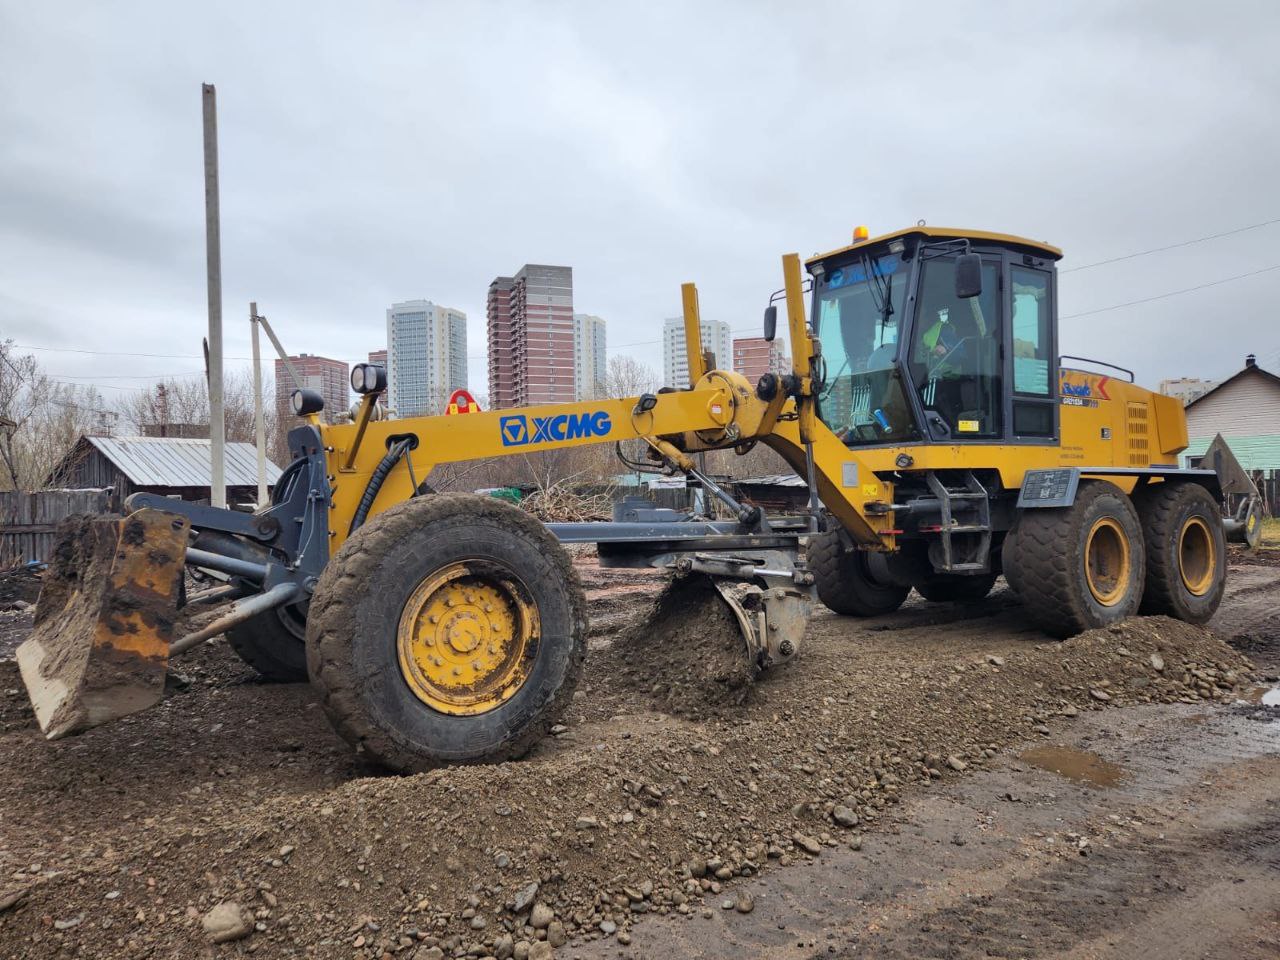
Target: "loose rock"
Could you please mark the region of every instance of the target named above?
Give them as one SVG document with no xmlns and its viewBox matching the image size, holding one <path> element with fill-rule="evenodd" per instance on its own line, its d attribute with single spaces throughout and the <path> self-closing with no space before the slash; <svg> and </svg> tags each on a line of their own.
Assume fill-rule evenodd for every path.
<svg viewBox="0 0 1280 960">
<path fill-rule="evenodd" d="M 253 932 L 253 923 L 247 919 L 239 903 L 232 901 L 223 901 L 209 910 L 202 918 L 202 926 L 210 941 L 216 944 L 230 942 L 242 939 Z"/>
<path fill-rule="evenodd" d="M 539 902 L 534 905 L 531 912 L 529 920 L 529 925 L 536 929 L 545 929 L 554 920 L 554 912 L 549 906 L 544 903 Z"/>
</svg>

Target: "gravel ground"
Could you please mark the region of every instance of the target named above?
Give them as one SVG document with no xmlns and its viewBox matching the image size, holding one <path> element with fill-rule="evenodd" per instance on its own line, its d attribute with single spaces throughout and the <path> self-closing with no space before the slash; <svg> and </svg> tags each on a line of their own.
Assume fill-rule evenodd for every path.
<svg viewBox="0 0 1280 960">
<path fill-rule="evenodd" d="M 191 956 L 213 951 L 280 956 L 540 956 L 606 947 L 626 952 L 649 916 L 696 920 L 714 907 L 744 918 L 755 910 L 751 885 L 855 850 L 899 821 L 901 803 L 1005 763 L 1009 747 L 1050 738 L 1083 714 L 1124 715 L 1110 708 L 1155 703 L 1168 710 L 1230 702 L 1264 682 L 1273 652 L 1274 569 L 1235 566 L 1223 635 L 1154 617 L 1055 643 L 1030 628 L 1004 590 L 973 606 L 912 602 L 894 616 L 860 621 L 818 614 L 797 660 L 749 685 L 721 665 L 727 619 L 713 598 L 684 597 L 643 631 L 635 628 L 661 584 L 653 575 L 604 570 L 582 563 L 593 615 L 592 655 L 563 729 L 522 762 L 388 778 L 364 767 L 330 731 L 308 687 L 263 685 L 222 646 L 205 647 L 176 665 L 183 678 L 159 707 L 73 739 L 47 744 L 33 728 L 13 662 L 0 662 L 0 800 L 0 952 L 5 956 Z"/>
</svg>

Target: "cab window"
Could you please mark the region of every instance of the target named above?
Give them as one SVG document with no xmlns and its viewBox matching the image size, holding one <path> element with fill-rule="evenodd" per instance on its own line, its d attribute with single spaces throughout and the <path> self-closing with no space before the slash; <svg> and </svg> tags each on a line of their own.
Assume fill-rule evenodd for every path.
<svg viewBox="0 0 1280 960">
<path fill-rule="evenodd" d="M 964 300 L 955 295 L 955 257 L 936 257 L 923 262 L 908 364 L 911 379 L 925 409 L 929 431 L 934 438 L 973 439 L 998 437 L 1001 432 L 1001 401 L 999 285 L 999 266 L 995 263 L 983 263 L 981 294 Z"/>
<path fill-rule="evenodd" d="M 905 289 L 911 265 L 892 253 L 877 256 L 865 255 L 834 270 L 819 280 L 815 306 L 816 330 L 822 343 L 825 375 L 818 399 L 818 413 L 823 422 L 848 445 L 905 441 L 919 438 L 902 382 L 895 369 L 901 321 L 905 310 Z"/>
<path fill-rule="evenodd" d="M 1053 438 L 1056 430 L 1056 382 L 1052 328 L 1052 307 L 1049 275 L 1045 272 L 1015 266 L 1010 269 L 1011 291 L 1011 332 L 1013 395 L 1012 401 L 1013 433 L 1017 436 L 1032 438 Z"/>
<path fill-rule="evenodd" d="M 1015 393 L 1048 397 L 1051 389 L 1049 374 L 1051 345 L 1050 340 L 1050 311 L 1047 276 L 1041 272 L 1015 267 L 1011 269 L 1012 295 L 1013 377 Z"/>
</svg>

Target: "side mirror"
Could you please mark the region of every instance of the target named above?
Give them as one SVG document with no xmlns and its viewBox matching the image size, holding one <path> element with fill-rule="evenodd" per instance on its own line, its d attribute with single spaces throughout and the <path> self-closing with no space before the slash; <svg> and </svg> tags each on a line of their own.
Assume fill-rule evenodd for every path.
<svg viewBox="0 0 1280 960">
<path fill-rule="evenodd" d="M 764 312 L 763 329 L 763 340 L 772 342 L 776 337 L 777 319 L 777 307 L 774 305 L 769 305 Z"/>
<path fill-rule="evenodd" d="M 965 253 L 957 257 L 955 272 L 955 296 L 960 299 L 969 299 L 980 295 L 982 291 L 982 264 L 981 257 L 975 253 Z"/>
</svg>

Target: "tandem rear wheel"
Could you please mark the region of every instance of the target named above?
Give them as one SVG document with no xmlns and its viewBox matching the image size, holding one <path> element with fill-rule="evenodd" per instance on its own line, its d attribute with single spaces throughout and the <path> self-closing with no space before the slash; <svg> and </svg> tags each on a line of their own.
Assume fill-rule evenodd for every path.
<svg viewBox="0 0 1280 960">
<path fill-rule="evenodd" d="M 1196 482 L 1167 481 L 1140 490 L 1135 497 L 1147 549 L 1147 577 L 1141 611 L 1147 614 L 1163 614 L 1192 623 L 1203 624 L 1211 618 L 1221 602 L 1225 588 L 1226 562 L 1225 536 L 1218 506 L 1209 492 Z"/>
<path fill-rule="evenodd" d="M 585 655 L 586 601 L 565 550 L 539 522 L 515 506 L 490 498 L 465 494 L 441 494 L 409 500 L 385 511 L 350 536 L 326 568 L 312 602 L 307 625 L 307 665 L 331 721 L 346 740 L 378 763 L 399 771 L 418 771 L 443 764 L 499 761 L 523 756 L 557 719 L 571 699 Z"/>
<path fill-rule="evenodd" d="M 1191 481 L 1169 480 L 1137 489 L 1132 500 L 1110 482 L 1094 480 L 1082 482 L 1075 502 L 1068 508 L 1025 510 L 1004 542 L 1004 575 L 1031 615 L 1046 632 L 1063 637 L 1120 620 L 1136 613 L 1166 615 L 1199 625 L 1210 619 L 1220 603 L 1225 588 L 1226 554 L 1222 518 L 1210 491 Z"/>
<path fill-rule="evenodd" d="M 1082 481 L 1073 505 L 1063 508 L 1023 510 L 1006 538 L 1003 557 L 1004 575 L 1034 621 L 1048 634 L 1063 638 L 1124 619 L 1138 612 L 1146 580 L 1146 554 L 1141 523 L 1132 501 L 1121 489 L 1107 481 Z"/>
</svg>

